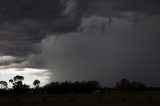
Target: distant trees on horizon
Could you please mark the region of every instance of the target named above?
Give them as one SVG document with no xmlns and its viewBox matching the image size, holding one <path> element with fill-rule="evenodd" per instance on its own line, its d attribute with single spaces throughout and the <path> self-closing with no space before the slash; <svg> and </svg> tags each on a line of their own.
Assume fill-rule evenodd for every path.
<svg viewBox="0 0 160 106">
<path fill-rule="evenodd" d="M 6 81 L 0 81 L 0 89 L 7 89 L 8 87 L 8 85 Z"/>
<path fill-rule="evenodd" d="M 46 85 L 43 87 L 47 93 L 91 93 L 95 91 L 100 89 L 101 87 L 101 86 L 98 81 L 94 81 L 94 80 L 92 81 L 86 81 L 78 82 L 80 81 L 70 82 L 66 81 L 64 82 L 58 83 L 60 82 L 51 82 L 51 83 Z"/>
<path fill-rule="evenodd" d="M 35 88 L 39 88 L 40 82 L 39 80 L 35 80 L 33 83 L 33 84 Z"/>
<path fill-rule="evenodd" d="M 16 94 L 56 94 L 73 93 L 104 93 L 106 92 L 111 93 L 111 91 L 118 91 L 122 92 L 134 91 L 138 91 L 142 92 L 146 90 L 146 85 L 141 83 L 142 82 L 130 81 L 128 79 L 124 78 L 118 82 L 114 88 L 102 87 L 99 82 L 94 80 L 90 81 L 78 81 L 72 82 L 68 81 L 62 82 L 52 82 L 42 87 L 40 87 L 40 81 L 36 79 L 36 80 L 33 81 L 33 84 L 34 88 L 30 88 L 30 86 L 23 83 L 24 77 L 18 75 L 8 81 L 13 84 L 12 88 L 8 88 L 8 85 L 6 81 L 0 81 L 0 95 L 5 94 L 3 95 L 9 94 L 7 95 Z M 148 88 L 151 90 L 154 88 Z"/>
<path fill-rule="evenodd" d="M 9 82 L 13 84 L 11 91 L 12 89 L 12 93 L 20 94 L 27 93 L 29 91 L 30 87 L 29 85 L 23 84 L 23 82 L 22 82 L 24 79 L 24 77 L 19 75 L 15 76 L 14 78 L 9 80 Z"/>
<path fill-rule="evenodd" d="M 124 78 L 119 82 L 118 81 L 115 88 L 121 90 L 133 90 L 144 91 L 146 89 L 146 85 L 141 83 L 142 82 L 138 82 L 134 81 L 130 82 L 128 79 Z"/>
</svg>

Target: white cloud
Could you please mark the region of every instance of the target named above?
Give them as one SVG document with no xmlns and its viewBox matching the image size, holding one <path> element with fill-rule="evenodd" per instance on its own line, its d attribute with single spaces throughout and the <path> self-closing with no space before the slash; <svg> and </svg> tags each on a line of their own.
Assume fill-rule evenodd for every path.
<svg viewBox="0 0 160 106">
<path fill-rule="evenodd" d="M 24 83 L 29 84 L 32 88 L 32 84 L 35 79 L 37 79 L 41 81 L 41 86 L 42 86 L 50 82 L 49 80 L 51 75 L 51 73 L 46 69 L 40 69 L 24 68 L 8 68 L 4 69 L 0 69 L 0 80 L 10 81 L 8 80 L 11 79 L 15 76 L 18 75 L 24 76 L 25 80 L 24 78 Z"/>
<path fill-rule="evenodd" d="M 0 64 L 9 64 L 14 62 L 18 62 L 23 60 L 23 58 L 16 57 L 12 56 L 0 56 Z"/>
</svg>

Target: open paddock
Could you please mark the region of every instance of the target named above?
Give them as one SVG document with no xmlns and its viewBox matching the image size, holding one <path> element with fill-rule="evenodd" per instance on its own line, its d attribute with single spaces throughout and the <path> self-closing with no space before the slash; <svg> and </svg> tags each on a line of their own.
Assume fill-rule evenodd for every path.
<svg viewBox="0 0 160 106">
<path fill-rule="evenodd" d="M 58 95 L 26 95 L 8 96 L 0 96 L 0 106 L 39 106 L 160 106 L 160 94 L 121 94 L 60 94 Z"/>
</svg>

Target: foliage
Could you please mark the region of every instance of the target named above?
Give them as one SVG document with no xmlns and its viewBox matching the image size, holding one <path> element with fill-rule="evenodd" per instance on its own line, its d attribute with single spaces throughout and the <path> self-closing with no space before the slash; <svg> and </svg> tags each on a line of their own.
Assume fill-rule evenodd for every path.
<svg viewBox="0 0 160 106">
<path fill-rule="evenodd" d="M 18 76 L 16 76 L 13 78 L 15 82 L 17 82 L 21 81 L 21 83 L 23 79 L 24 81 L 24 77 L 22 76 L 16 75 Z"/>
<path fill-rule="evenodd" d="M 117 84 L 115 88 L 119 89 L 120 90 L 133 90 L 144 91 L 146 88 L 145 84 L 141 84 L 143 83 L 133 81 L 131 82 L 127 79 L 123 78 L 125 79 L 123 79 L 119 82 Z"/>
<path fill-rule="evenodd" d="M 9 83 L 10 81 L 13 85 L 13 92 L 17 94 L 18 92 L 20 94 L 27 93 L 27 91 L 29 91 L 30 86 L 22 83 L 22 82 L 24 79 L 24 77 L 22 76 L 16 75 L 18 76 L 16 76 L 12 79 L 9 80 Z"/>
<path fill-rule="evenodd" d="M 130 80 L 128 80 L 124 78 L 125 79 L 122 79 L 118 84 L 117 82 L 116 88 L 126 90 L 131 89 L 131 85 L 129 81 Z"/>
<path fill-rule="evenodd" d="M 7 89 L 8 87 L 8 85 L 6 81 L 0 81 L 0 89 Z"/>
<path fill-rule="evenodd" d="M 39 80 L 35 80 L 33 83 L 33 85 L 36 87 L 34 88 L 39 88 L 40 82 Z"/>
<path fill-rule="evenodd" d="M 56 82 L 52 82 L 49 84 L 48 84 L 42 88 L 48 93 L 90 93 L 96 90 L 99 90 L 101 87 L 99 83 L 100 82 L 94 81 L 89 81 L 77 82 L 79 81 L 74 82 L 70 82 L 66 81 L 67 82 L 60 82 L 62 83 Z"/>
<path fill-rule="evenodd" d="M 98 81 L 93 81 L 95 80 L 90 81 L 86 81 L 78 82 L 80 81 L 71 82 L 67 81 L 63 82 L 52 82 L 42 87 L 38 86 L 40 85 L 40 81 L 36 79 L 36 80 L 33 81 L 34 88 L 30 88 L 30 86 L 25 84 L 23 84 L 24 77 L 18 75 L 8 81 L 13 84 L 12 89 L 8 89 L 7 90 L 8 86 L 7 82 L 3 81 L 0 81 L 0 95 L 4 95 L 21 94 L 56 94 L 73 93 L 95 93 L 99 92 L 100 93 L 105 93 L 107 90 L 109 94 L 114 90 L 129 91 L 142 91 L 146 90 L 146 86 L 143 84 L 139 82 L 134 81 L 130 82 L 129 80 L 125 78 L 118 82 L 115 88 L 109 88 L 101 87 L 101 86 Z M 148 89 L 152 89 L 154 88 L 150 88 Z"/>
<path fill-rule="evenodd" d="M 41 90 L 39 86 L 40 85 L 40 81 L 39 80 L 35 80 L 33 83 L 34 87 L 33 92 L 35 94 L 40 94 Z"/>
</svg>

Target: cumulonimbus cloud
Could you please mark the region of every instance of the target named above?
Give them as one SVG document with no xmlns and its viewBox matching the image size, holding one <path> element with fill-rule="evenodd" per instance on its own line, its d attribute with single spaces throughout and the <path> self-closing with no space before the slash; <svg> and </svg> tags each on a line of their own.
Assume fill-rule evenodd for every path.
<svg viewBox="0 0 160 106">
<path fill-rule="evenodd" d="M 86 31 L 70 33 L 66 34 L 62 36 L 55 36 L 57 35 L 49 36 L 41 42 L 42 50 L 41 58 L 45 63 L 45 67 L 49 69 L 52 73 L 51 80 L 55 81 L 55 80 L 59 81 L 70 80 L 72 81 L 77 80 L 91 80 L 93 79 L 98 80 L 106 84 L 112 85 L 121 78 L 126 77 L 132 80 L 137 80 L 145 82 L 147 84 L 152 84 L 156 85 L 158 81 L 154 79 L 159 77 L 155 75 L 159 74 L 158 70 L 160 67 L 154 64 L 159 62 L 159 55 L 160 49 L 157 49 L 158 45 L 156 44 L 160 41 L 159 34 L 160 32 L 156 29 L 153 30 L 152 27 L 158 27 L 156 26 L 151 26 L 155 23 L 159 23 L 159 19 L 156 19 L 156 17 L 148 17 L 146 20 L 141 22 L 139 26 L 136 27 L 136 29 L 132 27 L 132 23 L 124 19 L 115 19 L 114 23 L 112 23 L 111 33 L 109 34 L 106 32 L 102 33 L 97 31 L 86 32 Z M 148 81 L 145 77 L 149 77 L 153 81 Z M 96 22 L 100 22 L 101 18 L 97 18 L 97 20 L 100 19 L 100 20 Z M 86 20 L 92 19 L 92 16 Z M 154 78 L 151 76 L 155 76 Z M 154 83 L 151 82 L 154 81 Z"/>
<path fill-rule="evenodd" d="M 159 41 L 159 20 L 160 4 L 159 0 L 121 0 L 123 1 L 115 0 L 44 0 L 0 0 L 0 21 L 1 25 L 0 30 L 0 56 L 4 55 L 16 57 L 15 61 L 9 62 L 2 68 L 12 68 L 16 67 L 23 68 L 43 68 L 50 69 L 53 75 L 52 79 L 66 80 L 81 79 L 83 75 L 83 79 L 96 79 L 105 81 L 107 76 L 109 81 L 117 79 L 110 76 L 115 75 L 121 77 L 129 75 L 125 72 L 130 69 L 132 73 L 140 78 L 142 74 L 138 75 L 134 73 L 134 70 L 143 70 L 153 69 L 155 76 L 156 70 L 152 68 L 155 67 L 159 70 L 159 66 L 153 65 L 158 63 L 158 59 L 154 59 L 158 56 L 159 50 L 157 46 Z M 23 61 L 17 61 L 21 63 L 16 63 L 18 56 L 24 59 Z M 134 25 L 130 20 L 133 16 Z M 147 76 L 154 75 L 150 73 L 145 75 Z M 119 74 L 117 74 L 117 70 L 121 70 Z M 133 68 L 126 67 L 126 64 Z M 142 62 L 144 66 L 140 66 Z M 97 72 L 101 69 L 101 73 Z M 83 74 L 82 71 L 86 70 Z M 148 62 L 144 62 L 145 59 Z M 148 65 L 148 68 L 144 67 Z M 139 17 L 142 18 L 140 21 Z M 135 66 L 139 67 L 136 69 Z"/>
</svg>

